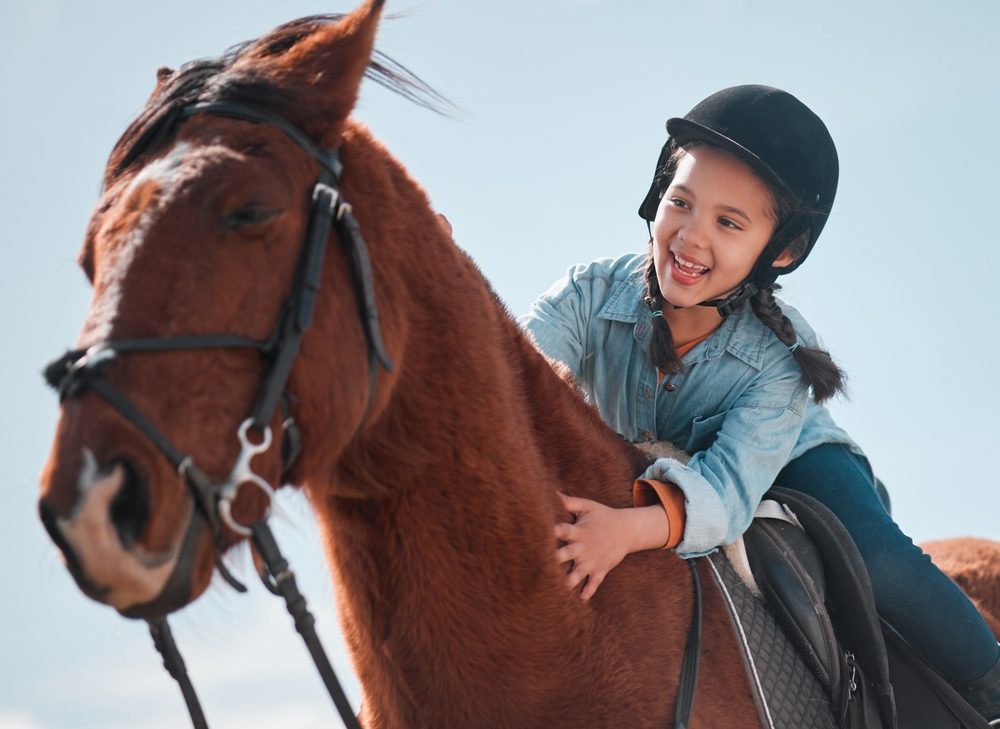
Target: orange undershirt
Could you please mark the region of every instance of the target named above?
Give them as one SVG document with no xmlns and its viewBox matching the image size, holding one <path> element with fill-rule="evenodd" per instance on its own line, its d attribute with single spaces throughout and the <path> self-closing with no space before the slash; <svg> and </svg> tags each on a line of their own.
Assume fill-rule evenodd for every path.
<svg viewBox="0 0 1000 729">
<path fill-rule="evenodd" d="M 676 350 L 679 357 L 683 357 L 684 356 L 700 343 L 708 338 L 717 330 L 718 326 L 716 326 L 705 334 L 695 339 L 683 344 L 677 345 Z"/>
<path fill-rule="evenodd" d="M 679 358 L 683 357 L 699 344 L 707 339 L 721 326 L 721 321 L 720 324 L 699 337 L 680 345 L 676 345 L 676 353 Z M 663 373 L 658 370 L 658 381 L 663 380 Z"/>
</svg>

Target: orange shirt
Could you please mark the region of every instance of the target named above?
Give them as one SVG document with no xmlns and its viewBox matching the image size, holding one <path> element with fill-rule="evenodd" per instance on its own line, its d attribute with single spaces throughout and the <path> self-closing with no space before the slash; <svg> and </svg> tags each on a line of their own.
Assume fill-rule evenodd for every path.
<svg viewBox="0 0 1000 729">
<path fill-rule="evenodd" d="M 679 358 L 684 356 L 700 343 L 708 338 L 721 326 L 721 321 L 718 325 L 703 335 L 695 339 L 680 345 L 676 345 L 676 351 Z M 663 380 L 663 373 L 658 371 L 658 381 Z"/>
<path fill-rule="evenodd" d="M 679 357 L 683 357 L 684 356 L 700 343 L 708 338 L 721 326 L 721 321 L 720 324 L 715 327 L 703 335 L 691 341 L 676 346 L 676 350 Z"/>
</svg>

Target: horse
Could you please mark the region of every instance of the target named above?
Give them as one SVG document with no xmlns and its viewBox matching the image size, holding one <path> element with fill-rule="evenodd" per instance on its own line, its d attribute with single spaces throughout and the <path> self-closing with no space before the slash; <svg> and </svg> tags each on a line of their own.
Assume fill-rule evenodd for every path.
<svg viewBox="0 0 1000 729">
<path fill-rule="evenodd" d="M 130 617 L 158 617 L 181 608 L 203 594 L 220 561 L 268 513 L 271 483 L 303 489 L 316 513 L 338 598 L 338 615 L 363 692 L 362 723 L 367 727 L 660 727 L 676 712 L 684 650 L 697 598 L 689 565 L 667 550 L 632 554 L 610 573 L 594 598 L 585 603 L 565 585 L 565 569 L 556 562 L 553 524 L 568 519 L 559 490 L 617 507 L 631 505 L 632 484 L 651 459 L 616 434 L 528 340 L 470 258 L 455 245 L 421 187 L 363 125 L 349 117 L 366 74 L 412 97 L 415 85 L 373 51 L 382 0 L 370 0 L 352 13 L 295 20 L 216 59 L 160 71 L 147 105 L 114 146 L 78 261 L 95 289 L 74 356 L 61 363 L 62 411 L 41 482 L 39 513 L 82 592 Z M 759 726 L 758 715 L 721 596 L 705 591 L 700 678 L 689 727 Z M 314 196 L 328 218 L 349 211 L 364 235 L 364 251 L 310 218 Z M 309 332 L 276 355 L 273 332 L 308 308 Z M 192 483 L 234 484 L 218 498 L 224 518 Z M 326 244 L 322 262 L 303 254 L 310 236 Z"/>
</svg>

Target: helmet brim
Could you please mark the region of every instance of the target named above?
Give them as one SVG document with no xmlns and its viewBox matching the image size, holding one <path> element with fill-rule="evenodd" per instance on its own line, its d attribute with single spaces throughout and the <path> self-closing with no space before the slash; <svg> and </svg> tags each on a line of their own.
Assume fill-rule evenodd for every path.
<svg viewBox="0 0 1000 729">
<path fill-rule="evenodd" d="M 722 148 L 732 153 L 748 164 L 756 173 L 760 175 L 768 182 L 794 198 L 795 194 L 781 178 L 766 162 L 753 152 L 734 140 L 720 133 L 701 124 L 682 118 L 673 117 L 667 120 L 666 125 L 667 132 L 677 145 L 684 147 L 693 142 L 701 142 Z"/>
</svg>

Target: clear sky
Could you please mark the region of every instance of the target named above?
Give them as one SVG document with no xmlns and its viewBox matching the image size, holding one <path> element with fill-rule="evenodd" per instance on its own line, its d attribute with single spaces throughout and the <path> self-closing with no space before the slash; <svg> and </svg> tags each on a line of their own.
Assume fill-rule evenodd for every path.
<svg viewBox="0 0 1000 729">
<path fill-rule="evenodd" d="M 643 248 L 646 230 L 636 213 L 664 137 L 663 122 L 722 86 L 760 82 L 792 90 L 825 120 L 839 146 L 842 174 L 834 213 L 809 263 L 788 278 L 784 298 L 798 306 L 851 376 L 852 399 L 832 406 L 837 418 L 867 450 L 894 499 L 896 518 L 917 541 L 968 534 L 1000 539 L 1000 490 L 994 462 L 1000 394 L 997 388 L 1000 158 L 997 142 L 1000 4 L 994 0 L 805 3 L 794 1 L 439 0 L 423 5 L 389 0 L 389 12 L 416 11 L 383 24 L 379 47 L 418 73 L 463 110 L 461 121 L 438 117 L 372 86 L 364 87 L 358 113 L 419 179 L 513 312 L 519 313 L 571 264 Z M 110 147 L 147 98 L 158 67 L 214 54 L 296 16 L 349 10 L 344 0 L 177 0 L 173 2 L 36 0 L 0 5 L 5 41 L 0 47 L 0 209 L 3 219 L 0 298 L 4 351 L 0 370 L 6 413 L 0 447 L 8 486 L 0 517 L 2 588 L 0 595 L 0 729 L 178 727 L 187 721 L 179 693 L 160 666 L 142 625 L 127 621 L 79 594 L 36 520 L 36 481 L 53 433 L 58 402 L 42 385 L 40 366 L 74 342 L 90 298 L 86 281 L 74 262 Z M 213 727 L 335 727 L 332 709 L 281 606 L 261 589 L 242 597 L 220 586 L 174 619 L 179 640 Z M 292 497 L 286 504 L 295 517 L 279 531 L 356 701 L 357 690 L 341 648 L 322 560 L 303 502 Z"/>
</svg>

